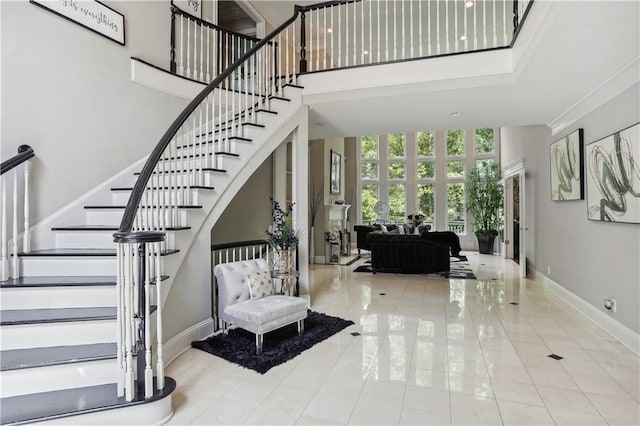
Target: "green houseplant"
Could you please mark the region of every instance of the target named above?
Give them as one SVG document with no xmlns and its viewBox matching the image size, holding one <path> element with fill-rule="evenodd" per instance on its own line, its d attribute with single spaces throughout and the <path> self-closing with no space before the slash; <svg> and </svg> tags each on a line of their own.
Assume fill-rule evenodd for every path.
<svg viewBox="0 0 640 426">
<path fill-rule="evenodd" d="M 473 230 L 478 240 L 479 253 L 491 254 L 493 251 L 494 241 L 500 227 L 502 220 L 501 209 L 503 205 L 503 186 L 501 182 L 501 178 L 499 166 L 492 162 L 486 161 L 482 161 L 480 165 L 468 171 L 465 183 L 465 188 L 467 203 L 466 207 L 468 212 L 473 216 Z"/>
</svg>

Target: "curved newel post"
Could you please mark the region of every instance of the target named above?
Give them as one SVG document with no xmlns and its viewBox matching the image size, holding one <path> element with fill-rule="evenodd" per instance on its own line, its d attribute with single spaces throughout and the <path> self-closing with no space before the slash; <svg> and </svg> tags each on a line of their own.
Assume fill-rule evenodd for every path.
<svg viewBox="0 0 640 426">
<path fill-rule="evenodd" d="M 165 239 L 165 234 L 161 232 L 118 232 L 113 235 L 117 246 L 117 342 L 118 396 L 124 396 L 127 401 L 146 399 L 154 396 L 152 353 L 155 345 L 157 355 L 156 372 L 158 389 L 164 388 L 164 370 L 162 350 L 162 327 L 161 282 L 162 278 L 160 262 L 161 252 L 161 244 Z M 151 323 L 151 315 L 154 308 L 156 315 L 156 343 L 152 342 Z M 155 295 L 151 289 L 156 286 Z"/>
</svg>

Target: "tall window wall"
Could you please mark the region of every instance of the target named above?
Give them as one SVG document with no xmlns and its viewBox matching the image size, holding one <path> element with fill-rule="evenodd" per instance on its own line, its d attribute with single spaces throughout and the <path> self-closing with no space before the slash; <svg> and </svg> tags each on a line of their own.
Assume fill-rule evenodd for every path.
<svg viewBox="0 0 640 426">
<path fill-rule="evenodd" d="M 382 220 L 393 222 L 403 222 L 408 214 L 418 212 L 423 214 L 435 230 L 449 230 L 464 235 L 469 226 L 465 208 L 464 182 L 466 170 L 481 165 L 483 161 L 495 162 L 498 157 L 496 138 L 498 129 L 483 128 L 478 129 L 459 129 L 443 131 L 423 131 L 382 135 L 363 135 L 358 140 L 358 164 L 360 171 L 358 177 L 359 197 L 358 204 L 360 221 L 366 223 Z"/>
</svg>

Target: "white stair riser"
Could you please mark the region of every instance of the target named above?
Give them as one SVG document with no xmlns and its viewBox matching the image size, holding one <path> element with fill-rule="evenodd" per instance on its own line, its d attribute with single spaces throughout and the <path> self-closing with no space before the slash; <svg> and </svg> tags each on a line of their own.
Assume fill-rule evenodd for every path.
<svg viewBox="0 0 640 426">
<path fill-rule="evenodd" d="M 173 414 L 172 403 L 172 394 L 164 398 L 150 402 L 128 406 L 123 408 L 96 411 L 76 416 L 66 417 L 37 423 L 43 425 L 79 425 L 83 426 L 96 425 L 110 426 L 115 425 L 164 425 L 170 420 Z"/>
<path fill-rule="evenodd" d="M 86 257 L 21 257 L 21 272 L 22 276 L 71 276 L 94 275 L 114 275 L 116 270 L 116 256 L 110 256 L 92 257 L 88 256 Z"/>
<path fill-rule="evenodd" d="M 263 135 L 265 131 L 265 128 L 259 128 L 252 126 L 244 126 L 243 134 L 242 136 L 249 139 L 256 140 L 261 140 Z"/>
<path fill-rule="evenodd" d="M 117 364 L 115 359 L 109 359 L 95 361 L 48 366 L 5 371 L 0 372 L 0 379 L 2 386 L 0 392 L 2 398 L 7 397 L 65 389 L 113 383 L 116 379 Z"/>
<path fill-rule="evenodd" d="M 123 215 L 124 209 L 86 209 L 86 224 L 91 225 L 108 225 L 119 226 Z M 166 224 L 174 223 L 169 221 L 168 222 L 169 215 L 175 215 L 176 223 L 173 225 L 178 226 L 182 226 L 186 224 L 187 209 L 165 209 L 165 216 L 167 219 Z M 158 210 L 152 208 L 152 212 Z M 177 210 L 174 212 L 171 210 Z"/>
<path fill-rule="evenodd" d="M 114 284 L 109 286 L 68 286 L 36 288 L 31 287 L 23 288 L 6 288 L 1 290 L 0 295 L 1 295 L 0 304 L 1 309 L 36 309 L 59 308 L 90 307 L 116 306 L 116 289 Z"/>
<path fill-rule="evenodd" d="M 104 320 L 100 321 L 86 321 L 13 325 L 3 325 L 0 340 L 3 350 L 22 349 L 36 346 L 40 347 L 61 346 L 115 342 L 117 337 L 117 328 L 115 320 Z"/>
<path fill-rule="evenodd" d="M 117 231 L 55 231 L 55 240 L 56 248 L 115 248 L 116 244 L 113 240 L 113 234 Z"/>
<path fill-rule="evenodd" d="M 198 196 L 200 191 L 196 189 L 189 190 L 182 190 L 174 191 L 164 190 L 160 192 L 156 190 L 150 192 L 149 200 L 154 204 L 157 204 L 159 199 L 161 203 L 163 205 L 176 202 L 180 205 L 197 205 L 199 197 Z M 132 191 L 113 191 L 113 201 L 114 205 L 127 205 L 131 192 Z M 190 186 L 194 184 L 189 181 Z"/>
<path fill-rule="evenodd" d="M 119 226 L 122 220 L 124 209 L 85 209 L 86 215 L 86 224 L 91 225 L 108 225 Z"/>
<path fill-rule="evenodd" d="M 116 244 L 113 240 L 113 234 L 117 231 L 56 231 L 56 235 L 55 240 L 57 248 L 107 248 L 112 249 L 116 248 Z M 166 244 L 162 248 L 173 248 L 174 232 L 167 231 L 165 237 Z"/>
</svg>

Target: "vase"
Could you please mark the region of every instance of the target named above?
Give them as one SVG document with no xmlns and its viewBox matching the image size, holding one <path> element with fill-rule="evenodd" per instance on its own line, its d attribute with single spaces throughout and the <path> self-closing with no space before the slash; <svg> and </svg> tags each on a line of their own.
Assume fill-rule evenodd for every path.
<svg viewBox="0 0 640 426">
<path fill-rule="evenodd" d="M 294 261 L 293 250 L 289 249 L 276 249 L 272 251 L 272 272 L 279 274 L 284 274 L 288 273 L 292 271 L 294 267 Z"/>
</svg>

